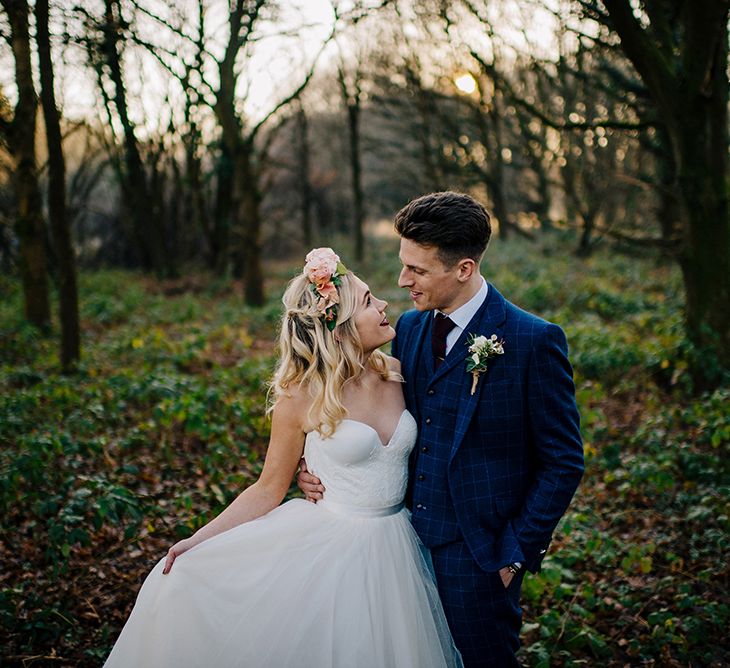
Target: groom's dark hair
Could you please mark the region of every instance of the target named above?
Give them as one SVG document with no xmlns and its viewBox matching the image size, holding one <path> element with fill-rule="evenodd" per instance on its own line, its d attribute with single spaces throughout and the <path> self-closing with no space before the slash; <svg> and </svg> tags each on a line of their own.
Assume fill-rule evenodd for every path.
<svg viewBox="0 0 730 668">
<path fill-rule="evenodd" d="M 438 256 L 442 263 L 448 267 L 452 266 L 461 259 L 467 257 L 478 263 L 487 247 L 491 234 L 490 216 L 484 207 L 468 194 L 446 191 L 423 195 L 411 201 L 396 214 L 394 226 L 397 233 L 402 237 L 426 246 L 435 246 L 438 250 Z"/>
</svg>

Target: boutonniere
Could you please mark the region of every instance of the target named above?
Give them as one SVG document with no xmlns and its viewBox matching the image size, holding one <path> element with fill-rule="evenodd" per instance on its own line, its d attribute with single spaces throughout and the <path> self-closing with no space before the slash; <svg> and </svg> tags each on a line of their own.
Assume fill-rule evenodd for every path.
<svg viewBox="0 0 730 668">
<path fill-rule="evenodd" d="M 466 370 L 472 374 L 473 378 L 471 389 L 471 396 L 475 393 L 479 379 L 479 375 L 487 370 L 487 361 L 493 357 L 504 354 L 504 340 L 498 340 L 495 334 L 489 337 L 470 334 L 468 343 L 470 356 L 467 361 L 467 366 Z"/>
</svg>

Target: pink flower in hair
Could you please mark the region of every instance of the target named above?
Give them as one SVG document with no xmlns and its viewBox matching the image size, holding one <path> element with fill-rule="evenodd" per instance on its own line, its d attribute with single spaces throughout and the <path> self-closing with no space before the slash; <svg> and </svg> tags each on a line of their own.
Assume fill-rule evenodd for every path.
<svg viewBox="0 0 730 668">
<path fill-rule="evenodd" d="M 306 263 L 304 268 L 304 272 L 312 283 L 319 284 L 323 282 L 329 282 L 331 278 L 336 272 L 340 259 L 331 248 L 318 248 L 312 250 L 306 257 Z"/>
<path fill-rule="evenodd" d="M 317 305 L 318 310 L 323 311 L 331 305 L 339 303 L 339 296 L 336 287 L 332 281 L 329 281 L 325 283 L 317 284 L 316 289 L 317 292 L 321 297 Z"/>
<path fill-rule="evenodd" d="M 316 308 L 322 315 L 328 329 L 332 331 L 336 324 L 339 295 L 337 288 L 341 283 L 340 277 L 346 274 L 348 270 L 341 262 L 339 256 L 330 248 L 325 247 L 314 249 L 307 255 L 303 272 L 311 283 L 311 288 L 317 297 Z"/>
</svg>

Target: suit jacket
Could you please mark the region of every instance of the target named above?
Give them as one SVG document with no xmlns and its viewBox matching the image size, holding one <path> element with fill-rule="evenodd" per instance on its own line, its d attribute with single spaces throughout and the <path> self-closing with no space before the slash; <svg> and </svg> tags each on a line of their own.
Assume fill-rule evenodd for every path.
<svg viewBox="0 0 730 668">
<path fill-rule="evenodd" d="M 392 354 L 400 360 L 407 406 L 419 424 L 419 437 L 411 458 L 408 495 L 414 527 L 429 548 L 463 537 L 476 561 L 485 571 L 495 571 L 517 560 L 533 572 L 538 570 L 558 521 L 567 508 L 585 468 L 573 379 L 564 332 L 557 326 L 524 311 L 505 300 L 491 284 L 487 297 L 438 370 L 434 370 L 430 346 L 432 312 L 409 311 L 398 320 Z M 490 359 L 487 371 L 480 376 L 475 393 L 471 395 L 472 375 L 466 371 L 469 334 L 496 336 L 504 341 L 504 354 Z"/>
</svg>

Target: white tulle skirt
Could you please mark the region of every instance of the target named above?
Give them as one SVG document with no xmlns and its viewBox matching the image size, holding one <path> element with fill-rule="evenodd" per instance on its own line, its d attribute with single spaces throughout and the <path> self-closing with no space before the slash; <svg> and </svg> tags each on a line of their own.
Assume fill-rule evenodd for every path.
<svg viewBox="0 0 730 668">
<path fill-rule="evenodd" d="M 462 665 L 454 647 L 424 552 L 404 509 L 394 508 L 371 512 L 297 499 L 288 502 L 263 517 L 206 540 L 177 558 L 169 575 L 162 576 L 163 558 L 144 581 L 132 613 L 107 661 L 106 667 L 232 668 L 242 666 L 274 668 L 424 668 Z"/>
</svg>

